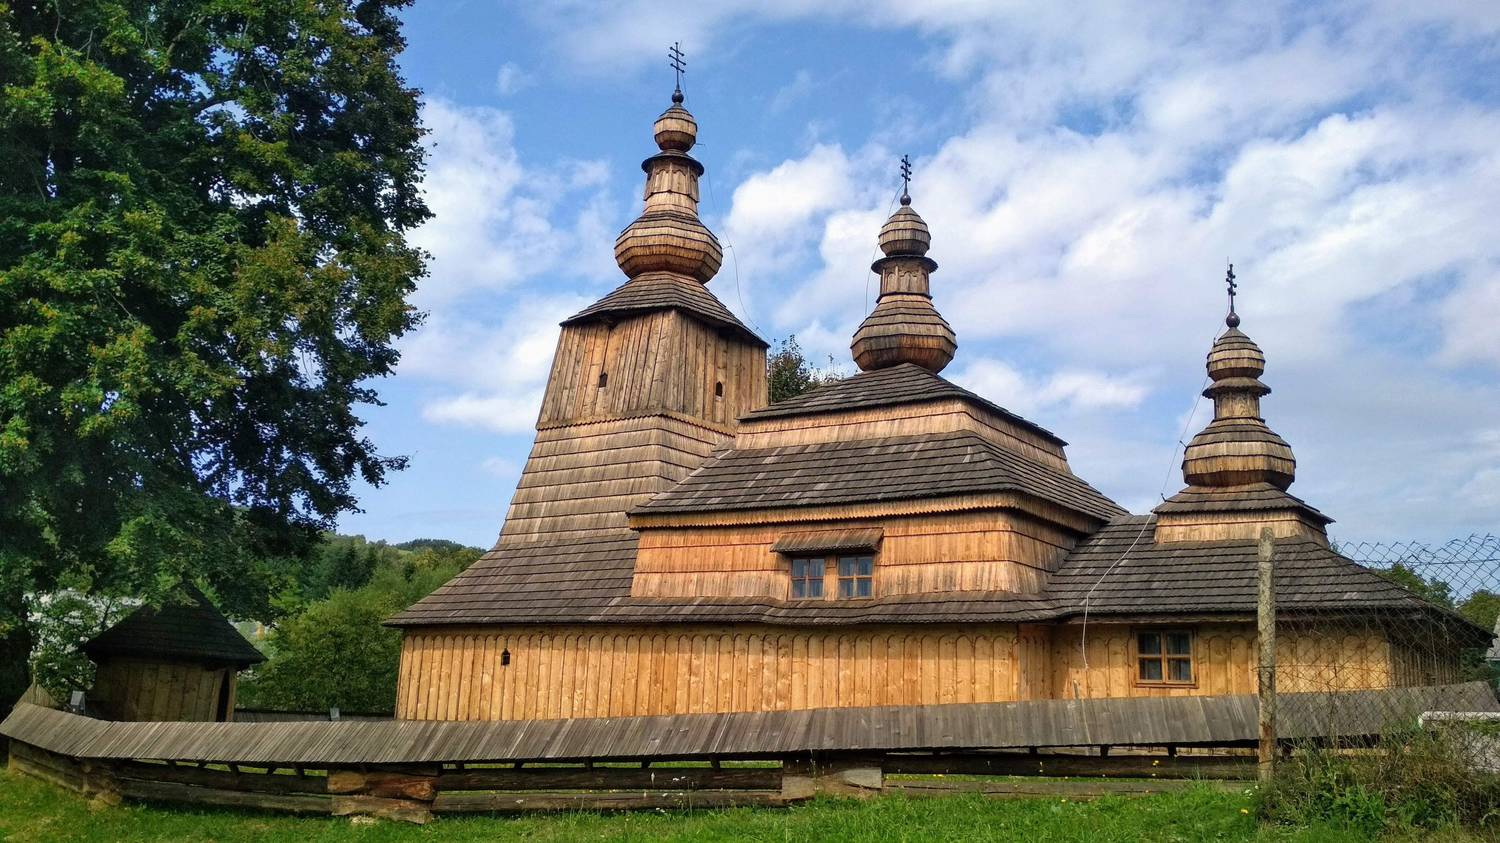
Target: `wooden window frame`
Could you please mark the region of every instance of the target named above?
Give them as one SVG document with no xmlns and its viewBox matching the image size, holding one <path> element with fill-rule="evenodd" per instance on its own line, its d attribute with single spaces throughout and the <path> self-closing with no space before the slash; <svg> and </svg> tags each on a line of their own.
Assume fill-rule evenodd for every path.
<svg viewBox="0 0 1500 843">
<path fill-rule="evenodd" d="M 788 599 L 795 600 L 828 600 L 826 558 L 810 555 L 788 556 Z M 820 560 L 823 564 L 823 577 L 796 577 L 798 562 L 818 563 Z M 819 583 L 820 593 L 814 596 L 796 596 L 796 584 L 802 581 Z"/>
<path fill-rule="evenodd" d="M 837 599 L 844 600 L 862 600 L 873 599 L 875 595 L 875 554 L 871 552 L 854 554 L 842 553 L 832 557 L 833 563 Z M 842 570 L 842 563 L 846 560 L 852 560 L 856 561 L 869 559 L 870 567 L 868 576 L 856 573 L 846 577 Z M 842 594 L 844 582 L 847 578 L 856 586 L 862 580 L 868 580 L 870 588 L 869 594 L 863 595 L 852 594 L 847 596 Z M 858 590 L 852 586 L 851 590 Z"/>
<path fill-rule="evenodd" d="M 1199 681 L 1199 656 L 1198 635 L 1196 627 L 1171 626 L 1145 626 L 1131 629 L 1129 650 L 1130 656 L 1129 668 L 1135 686 L 1157 688 L 1197 688 Z M 1189 680 L 1170 680 L 1169 660 L 1184 658 L 1184 656 L 1167 654 L 1167 635 L 1186 633 L 1189 637 L 1187 660 L 1191 676 Z M 1161 664 L 1162 678 L 1157 680 L 1141 678 L 1141 659 L 1154 658 Z M 1160 654 L 1141 654 L 1140 649 L 1140 638 L 1147 633 L 1160 636 Z"/>
<path fill-rule="evenodd" d="M 857 552 L 811 553 L 785 553 L 781 554 L 786 560 L 787 581 L 788 585 L 787 598 L 791 600 L 821 600 L 860 601 L 874 599 L 878 594 L 878 553 L 874 550 Z M 840 579 L 839 561 L 846 558 L 869 558 L 871 563 L 869 578 L 870 586 L 870 595 L 864 596 L 840 597 L 839 592 Z M 819 597 L 794 597 L 794 584 L 797 580 L 793 576 L 797 561 L 810 561 L 821 560 L 823 564 L 822 593 Z"/>
</svg>

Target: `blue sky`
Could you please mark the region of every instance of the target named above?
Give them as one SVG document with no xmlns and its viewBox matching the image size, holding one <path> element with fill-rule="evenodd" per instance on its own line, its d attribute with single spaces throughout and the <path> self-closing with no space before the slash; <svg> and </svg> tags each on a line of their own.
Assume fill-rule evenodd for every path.
<svg viewBox="0 0 1500 843">
<path fill-rule="evenodd" d="M 414 302 L 430 315 L 405 341 L 399 373 L 378 385 L 388 406 L 367 411 L 369 431 L 384 452 L 410 455 L 411 468 L 361 496 L 364 512 L 343 517 L 340 529 L 395 541 L 433 536 L 492 544 L 526 455 L 560 320 L 624 281 L 611 256 L 614 236 L 637 212 L 651 121 L 668 103 L 667 41 L 680 40 L 689 56 L 688 105 L 699 121 L 705 219 L 729 248 L 713 292 L 770 340 L 795 333 L 809 352 L 851 374 L 848 340 L 865 311 L 876 232 L 898 187 L 896 159 L 914 158 L 913 203 L 933 228 L 934 302 L 956 328 L 961 349 L 944 374 L 1063 436 L 1075 472 L 1137 512 L 1181 487 L 1178 440 L 1206 422 L 1202 358 L 1222 323 L 1224 259 L 1234 259 L 1245 329 L 1268 354 L 1266 418 L 1299 456 L 1297 493 L 1335 518 L 1335 538 L 1437 540 L 1500 529 L 1500 5 L 1493 2 L 1201 3 L 898 2 L 894 0 L 550 3 L 426 0 L 407 13 L 407 79 L 423 90 L 431 153 L 427 193 L 436 217 L 413 237 L 435 257 Z"/>
</svg>

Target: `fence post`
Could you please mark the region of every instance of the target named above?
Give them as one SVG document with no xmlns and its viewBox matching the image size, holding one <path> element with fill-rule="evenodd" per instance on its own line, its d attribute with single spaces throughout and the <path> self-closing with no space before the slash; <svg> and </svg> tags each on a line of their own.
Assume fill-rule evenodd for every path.
<svg viewBox="0 0 1500 843">
<path fill-rule="evenodd" d="M 1271 528 L 1265 526 L 1260 533 L 1258 553 L 1258 587 L 1257 616 L 1259 649 L 1258 668 L 1258 703 L 1259 725 L 1258 758 L 1258 777 L 1262 784 L 1270 780 L 1274 771 L 1276 748 L 1276 610 L 1273 584 L 1274 538 Z"/>
</svg>

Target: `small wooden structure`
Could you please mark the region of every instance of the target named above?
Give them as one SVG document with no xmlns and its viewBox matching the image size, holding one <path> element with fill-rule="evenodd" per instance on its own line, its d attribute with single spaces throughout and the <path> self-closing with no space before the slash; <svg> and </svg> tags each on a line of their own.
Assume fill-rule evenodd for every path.
<svg viewBox="0 0 1500 843">
<path fill-rule="evenodd" d="M 187 584 L 159 607 L 143 606 L 84 645 L 84 651 L 97 666 L 95 684 L 87 696 L 88 709 L 106 718 L 129 721 L 230 721 L 233 716 L 237 672 L 264 660 L 264 656 L 237 630 L 199 590 Z"/>
</svg>

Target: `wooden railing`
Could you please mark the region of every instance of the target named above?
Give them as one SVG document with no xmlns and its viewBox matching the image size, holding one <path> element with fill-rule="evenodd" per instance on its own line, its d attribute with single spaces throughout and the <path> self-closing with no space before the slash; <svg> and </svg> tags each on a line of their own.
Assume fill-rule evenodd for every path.
<svg viewBox="0 0 1500 843">
<path fill-rule="evenodd" d="M 959 788 L 1014 795 L 1063 793 L 1075 797 L 1162 789 L 1161 780 L 1249 778 L 1255 723 L 1253 703 L 1237 696 L 1021 703 L 545 721 L 458 722 L 406 721 L 270 723 L 116 723 L 22 704 L 0 726 L 10 740 L 12 769 L 106 801 L 129 799 L 333 815 L 363 814 L 420 822 L 442 813 L 501 813 L 558 810 L 677 809 L 788 805 L 820 793 L 867 794 L 897 788 L 917 795 L 955 790 L 955 786 L 911 777 L 950 773 L 994 777 L 998 783 L 970 782 Z M 1378 736 L 1384 719 L 1329 718 L 1332 704 L 1366 700 L 1373 694 L 1415 717 L 1441 699 L 1449 710 L 1492 711 L 1499 707 L 1492 690 L 1480 682 L 1448 687 L 1284 696 L 1280 704 L 1292 738 Z M 1010 776 L 1087 777 L 1091 782 L 999 783 Z M 1113 790 L 1097 784 L 1104 777 L 1120 782 Z"/>
</svg>

